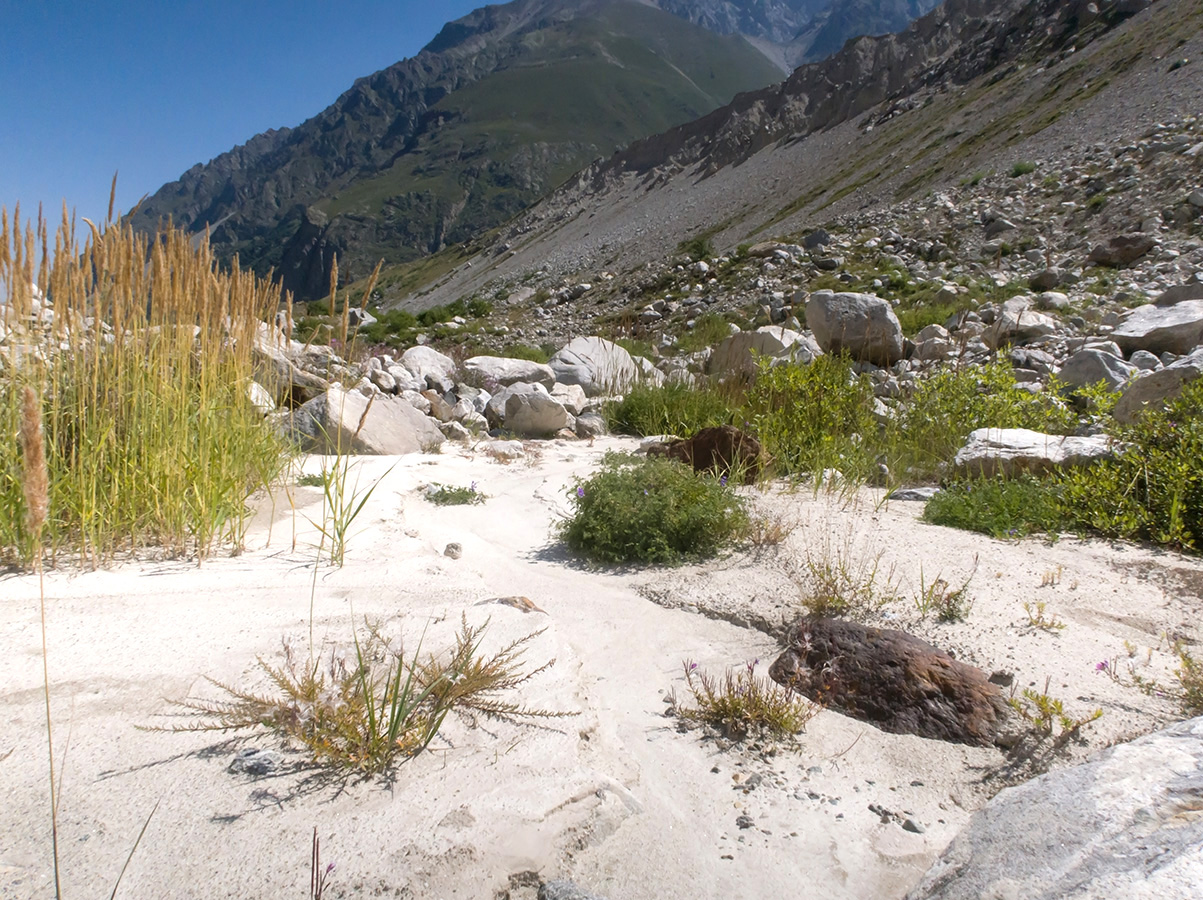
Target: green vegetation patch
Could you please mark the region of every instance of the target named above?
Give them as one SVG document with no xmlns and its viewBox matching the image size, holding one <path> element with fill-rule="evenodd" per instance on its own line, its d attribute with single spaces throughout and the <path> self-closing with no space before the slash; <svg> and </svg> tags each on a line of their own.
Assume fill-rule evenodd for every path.
<svg viewBox="0 0 1203 900">
<path fill-rule="evenodd" d="M 725 480 L 695 475 L 692 470 L 674 461 L 662 458 L 644 458 L 608 453 L 598 471 L 587 479 L 578 479 L 568 495 L 573 514 L 560 526 L 560 536 L 573 551 L 604 563 L 679 563 L 686 559 L 711 556 L 743 534 L 749 520 L 742 501 Z"/>
</svg>

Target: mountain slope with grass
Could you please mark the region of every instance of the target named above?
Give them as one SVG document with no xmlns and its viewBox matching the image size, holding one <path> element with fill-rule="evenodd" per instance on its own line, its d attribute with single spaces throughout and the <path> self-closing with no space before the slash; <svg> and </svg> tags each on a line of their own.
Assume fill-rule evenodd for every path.
<svg viewBox="0 0 1203 900">
<path fill-rule="evenodd" d="M 332 106 L 296 128 L 267 132 L 205 165 L 198 165 L 151 197 L 131 218 L 137 228 L 148 229 L 167 216 L 190 231 L 210 226 L 215 250 L 262 273 L 274 268 L 287 288 L 303 298 L 324 295 L 334 254 L 345 277 L 363 277 L 381 257 L 392 263 L 416 259 L 503 223 L 590 161 L 641 137 L 696 118 L 744 91 L 779 80 L 782 71 L 740 36 L 721 36 L 651 6 L 613 0 L 523 0 L 503 6 L 485 8 L 449 25 L 417 56 L 360 80 Z"/>
<path fill-rule="evenodd" d="M 608 285 L 642 280 L 641 268 L 696 242 L 719 251 L 834 224 L 851 216 L 888 215 L 899 202 L 946 190 L 1022 161 L 1052 166 L 1075 161 L 1094 144 L 1117 149 L 1139 140 L 1154 125 L 1194 113 L 1203 101 L 1203 71 L 1190 61 L 1199 48 L 1203 6 L 1198 0 L 1116 1 L 1100 4 L 1068 4 L 1046 0 L 950 0 L 897 35 L 855 40 L 827 60 L 801 67 L 783 84 L 746 94 L 703 118 L 644 140 L 591 167 L 505 229 L 474 258 L 461 260 L 436 277 L 385 277 L 399 288 L 384 298 L 417 309 L 500 287 L 543 284 L 538 274 L 596 285 L 604 271 L 616 276 Z M 1113 203 L 1105 214 L 1073 225 L 1087 231 L 1057 236 L 1061 244 L 1133 226 Z M 1155 201 L 1139 201 L 1139 211 L 1155 209 Z"/>
</svg>

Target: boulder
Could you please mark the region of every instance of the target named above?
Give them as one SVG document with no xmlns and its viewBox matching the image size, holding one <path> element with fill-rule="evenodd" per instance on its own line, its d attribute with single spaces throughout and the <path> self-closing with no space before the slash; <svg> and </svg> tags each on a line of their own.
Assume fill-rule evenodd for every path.
<svg viewBox="0 0 1203 900">
<path fill-rule="evenodd" d="M 490 409 L 498 398 L 503 398 L 504 405 L 501 409 L 501 423 L 503 428 L 520 436 L 539 437 L 551 435 L 563 428 L 572 426 L 572 418 L 563 405 L 551 397 L 542 384 L 521 384 L 502 390 L 490 404 Z"/>
<path fill-rule="evenodd" d="M 821 352 L 813 338 L 780 326 L 766 326 L 754 331 L 742 332 L 729 336 L 716 346 L 707 363 L 707 370 L 710 374 L 718 376 L 730 374 L 750 374 L 756 371 L 756 358 L 762 357 L 778 358 L 797 355 L 802 362 L 808 362 Z"/>
<path fill-rule="evenodd" d="M 1159 408 L 1179 395 L 1185 386 L 1203 375 L 1203 347 L 1188 356 L 1182 357 L 1162 369 L 1145 374 L 1131 383 L 1120 398 L 1113 412 L 1115 419 L 1124 424 L 1131 424 L 1147 407 Z"/>
<path fill-rule="evenodd" d="M 1057 330 L 1057 321 L 1051 317 L 1032 310 L 1033 300 L 1027 297 L 1019 296 L 1006 301 L 1002 306 L 994 321 L 983 333 L 982 338 L 990 348 L 996 350 L 1010 343 L 1021 343 L 1053 333 Z"/>
<path fill-rule="evenodd" d="M 987 746 L 995 740 L 1007 705 L 984 672 L 909 634 L 900 631 L 874 628 L 843 620 L 808 616 L 790 628 L 786 649 L 770 667 L 770 678 L 830 708 L 888 731 L 959 743 Z"/>
<path fill-rule="evenodd" d="M 956 455 L 954 465 L 957 470 L 975 476 L 993 477 L 998 475 L 1011 476 L 1023 473 L 1039 474 L 1063 467 L 1087 464 L 1112 458 L 1116 451 L 1106 436 L 1081 437 L 1050 435 L 1026 429 L 981 428 L 971 432 L 965 445 Z"/>
<path fill-rule="evenodd" d="M 275 403 L 284 406 L 300 405 L 319 396 L 327 390 L 329 385 L 325 379 L 305 370 L 298 364 L 304 345 L 289 339 L 281 331 L 266 323 L 260 323 L 256 334 L 253 352 L 255 380 L 271 394 Z"/>
<path fill-rule="evenodd" d="M 306 451 L 326 454 L 341 453 L 377 455 L 398 455 L 436 450 L 443 442 L 444 437 L 434 420 L 422 414 L 404 399 L 378 393 L 369 398 L 356 391 L 347 391 L 334 384 L 328 391 L 297 409 L 291 418 L 293 434 Z"/>
<path fill-rule="evenodd" d="M 593 412 L 578 416 L 575 423 L 575 434 L 581 438 L 593 438 L 603 436 L 609 432 L 604 418 L 599 414 Z"/>
<path fill-rule="evenodd" d="M 1120 268 L 1128 266 L 1150 251 L 1156 244 L 1153 238 L 1142 232 L 1113 237 L 1105 244 L 1098 244 L 1092 250 L 1088 258 L 1088 263 L 1097 265 Z"/>
<path fill-rule="evenodd" d="M 1157 354 L 1168 352 L 1180 355 L 1187 355 L 1203 343 L 1203 300 L 1186 300 L 1171 306 L 1159 306 L 1148 304 L 1138 307 L 1116 327 L 1111 336 L 1126 354 L 1137 350 L 1145 350 Z"/>
<path fill-rule="evenodd" d="M 1079 389 L 1102 381 L 1111 392 L 1117 391 L 1140 370 L 1119 357 L 1097 349 L 1083 349 L 1075 353 L 1066 360 L 1058 373 L 1058 377 L 1065 386 L 1071 390 Z"/>
<path fill-rule="evenodd" d="M 568 385 L 557 383 L 550 387 L 550 395 L 564 406 L 569 413 L 578 417 L 584 410 L 588 401 L 583 388 L 579 385 Z"/>
<path fill-rule="evenodd" d="M 806 320 L 823 352 L 834 353 L 848 352 L 855 360 L 888 367 L 904 357 L 904 340 L 901 327 L 889 303 L 871 294 L 853 293 L 839 293 L 823 290 L 811 294 L 806 304 Z"/>
<path fill-rule="evenodd" d="M 517 382 L 532 383 L 540 383 L 550 389 L 556 381 L 556 375 L 549 366 L 527 360 L 488 356 L 476 356 L 467 360 L 463 366 L 465 373 L 473 375 L 483 383 L 493 382 L 502 386 L 508 386 Z"/>
<path fill-rule="evenodd" d="M 443 392 L 439 384 L 431 383 L 431 379 L 437 382 L 453 379 L 456 371 L 456 364 L 451 358 L 429 347 L 419 345 L 407 349 L 399 359 L 400 364 L 418 379 Z"/>
<path fill-rule="evenodd" d="M 557 381 L 564 384 L 581 386 L 589 397 L 607 393 L 626 391 L 638 378 L 638 369 L 630 354 L 623 348 L 599 337 L 580 337 L 574 339 L 552 356 L 548 364 L 555 374 Z"/>
<path fill-rule="evenodd" d="M 1192 280 L 1179 285 L 1168 288 L 1153 300 L 1154 305 L 1160 307 L 1173 306 L 1184 301 L 1203 300 L 1203 282 Z"/>
<path fill-rule="evenodd" d="M 678 439 L 648 448 L 648 454 L 665 456 L 691 466 L 695 472 L 708 472 L 729 477 L 733 472 L 741 476 L 744 484 L 752 484 L 760 474 L 763 462 L 761 444 L 754 438 L 731 425 L 703 428 L 689 439 Z"/>
<path fill-rule="evenodd" d="M 1185 898 L 1197 895 L 1203 880 L 1203 816 L 1199 813 L 1203 791 L 1203 718 L 1195 718 L 1124 744 L 1113 746 L 1083 765 L 1058 770 L 1001 792 L 972 818 L 908 895 L 906 900 L 973 900 L 993 898 L 1108 900 L 1115 898 Z"/>
</svg>

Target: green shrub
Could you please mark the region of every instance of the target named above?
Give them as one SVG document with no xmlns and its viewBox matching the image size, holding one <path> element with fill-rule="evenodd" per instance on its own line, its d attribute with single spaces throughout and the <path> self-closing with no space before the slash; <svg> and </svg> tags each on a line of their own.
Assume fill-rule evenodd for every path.
<svg viewBox="0 0 1203 900">
<path fill-rule="evenodd" d="M 502 357 L 526 360 L 544 364 L 549 361 L 550 355 L 544 349 L 526 344 L 519 343 L 507 345 L 501 353 Z"/>
<path fill-rule="evenodd" d="M 875 464 L 873 445 L 878 426 L 873 414 L 874 398 L 871 384 L 867 376 L 855 376 L 848 360 L 839 357 L 819 356 L 811 364 L 774 366 L 762 361 L 757 377 L 748 393 L 748 412 L 756 434 L 779 473 L 792 474 L 835 469 L 852 478 L 867 478 Z"/>
<path fill-rule="evenodd" d="M 1062 505 L 1057 487 L 1047 480 L 1029 477 L 1011 479 L 993 478 L 960 481 L 946 486 L 925 505 L 924 518 L 931 523 L 987 534 L 996 538 L 1021 537 L 1034 533 L 1055 533 L 1063 529 Z"/>
<path fill-rule="evenodd" d="M 475 480 L 468 487 L 439 484 L 432 484 L 427 486 L 424 496 L 431 503 L 442 506 L 455 505 L 470 505 L 483 503 L 486 498 L 484 494 L 478 491 Z"/>
<path fill-rule="evenodd" d="M 616 432 L 641 436 L 662 434 L 691 435 L 706 427 L 729 424 L 737 421 L 739 401 L 738 388 L 712 385 L 697 387 L 669 381 L 660 387 L 642 383 L 632 387 L 621 401 L 606 406 L 605 414 L 609 428 Z"/>
<path fill-rule="evenodd" d="M 692 260 L 697 261 L 709 258 L 713 256 L 713 249 L 709 240 L 704 237 L 700 236 L 682 242 L 678 249 Z"/>
<path fill-rule="evenodd" d="M 1145 540 L 1203 552 L 1203 378 L 1187 386 L 1183 393 L 1164 410 L 1147 410 L 1134 424 L 1116 429 L 1113 436 L 1126 449 L 1115 459 L 1084 468 L 1069 470 L 1059 477 L 1064 514 L 1073 527 L 1121 538 Z"/>
<path fill-rule="evenodd" d="M 1032 173 L 1037 167 L 1037 163 L 1030 161 L 1019 161 L 1014 164 L 1010 171 L 1010 177 L 1017 178 Z"/>
<path fill-rule="evenodd" d="M 661 458 L 639 458 L 609 452 L 598 471 L 587 479 L 578 479 L 568 494 L 573 514 L 560 526 L 560 536 L 572 550 L 602 562 L 677 563 L 689 557 L 708 557 L 739 536 L 748 523 L 743 503 L 726 481 L 698 475 L 677 462 Z"/>
</svg>

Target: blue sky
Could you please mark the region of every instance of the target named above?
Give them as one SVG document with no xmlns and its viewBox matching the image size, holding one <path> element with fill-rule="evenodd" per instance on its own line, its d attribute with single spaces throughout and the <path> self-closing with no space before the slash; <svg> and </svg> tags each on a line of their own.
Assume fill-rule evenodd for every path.
<svg viewBox="0 0 1203 900">
<path fill-rule="evenodd" d="M 484 4 L 483 0 L 417 0 L 317 2 L 313 0 L 184 0 L 68 2 L 61 0 L 0 0 L 0 206 L 33 214 L 41 201 L 56 219 L 64 198 L 79 215 L 98 220 L 106 215 L 111 177 L 118 172 L 117 206 L 122 212 L 198 162 L 205 162 L 269 127 L 295 126 L 328 106 L 357 79 L 417 53 L 446 23 Z"/>
</svg>

